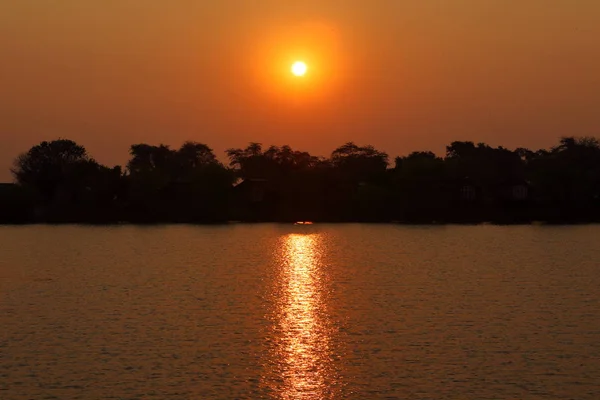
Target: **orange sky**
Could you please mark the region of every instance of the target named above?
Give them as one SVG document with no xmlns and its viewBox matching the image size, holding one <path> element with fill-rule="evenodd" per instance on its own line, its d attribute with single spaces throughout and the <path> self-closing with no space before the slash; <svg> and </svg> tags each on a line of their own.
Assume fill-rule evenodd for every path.
<svg viewBox="0 0 600 400">
<path fill-rule="evenodd" d="M 427 149 L 440 153 L 451 140 L 470 140 L 511 147 L 549 147 L 562 135 L 600 135 L 600 0 L 309 0 L 296 2 L 275 0 L 230 0 L 208 1 L 178 0 L 9 0 L 0 2 L 0 181 L 10 180 L 8 169 L 14 156 L 40 141 L 62 137 L 80 141 L 102 164 L 125 164 L 129 145 L 140 142 L 178 146 L 185 140 L 205 141 L 221 156 L 224 148 L 244 146 L 249 141 L 291 146 L 323 156 L 350 139 L 361 144 L 372 144 L 394 156 Z M 303 80 L 292 79 L 288 68 L 296 57 L 308 61 L 310 72 Z"/>
</svg>

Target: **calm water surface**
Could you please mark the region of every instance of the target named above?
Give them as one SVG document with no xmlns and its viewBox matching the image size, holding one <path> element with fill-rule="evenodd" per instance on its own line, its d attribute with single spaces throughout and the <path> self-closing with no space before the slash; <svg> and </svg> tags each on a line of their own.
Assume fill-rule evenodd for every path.
<svg viewBox="0 0 600 400">
<path fill-rule="evenodd" d="M 161 227 L 95 227 L 61 226 L 0 227 L 0 400 L 41 399 L 600 399 L 600 226 L 562 227 L 406 227 L 387 225 L 235 225 L 218 227 L 171 226 Z"/>
</svg>

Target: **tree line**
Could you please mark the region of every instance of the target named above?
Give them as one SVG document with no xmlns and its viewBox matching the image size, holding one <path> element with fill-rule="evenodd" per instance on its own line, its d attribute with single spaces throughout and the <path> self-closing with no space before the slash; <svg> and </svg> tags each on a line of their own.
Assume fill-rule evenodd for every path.
<svg viewBox="0 0 600 400">
<path fill-rule="evenodd" d="M 219 223 L 230 221 L 290 221 L 441 223 L 525 223 L 533 221 L 568 223 L 600 221 L 600 141 L 595 138 L 564 137 L 551 149 L 532 150 L 521 148 L 513 150 L 465 141 L 456 141 L 447 146 L 445 155 L 440 157 L 429 151 L 417 151 L 391 160 L 388 154 L 373 147 L 347 143 L 334 150 L 329 157 L 318 157 L 286 145 L 265 147 L 258 143 L 250 143 L 246 148 L 234 148 L 226 150 L 229 166 L 220 162 L 210 147 L 202 143 L 186 142 L 178 150 L 165 145 L 136 144 L 130 147 L 130 159 L 125 167 L 109 167 L 96 162 L 82 145 L 67 139 L 41 142 L 16 158 L 12 171 L 15 183 L 0 186 L 0 222 L 19 223 L 45 222 L 51 223 Z"/>
</svg>

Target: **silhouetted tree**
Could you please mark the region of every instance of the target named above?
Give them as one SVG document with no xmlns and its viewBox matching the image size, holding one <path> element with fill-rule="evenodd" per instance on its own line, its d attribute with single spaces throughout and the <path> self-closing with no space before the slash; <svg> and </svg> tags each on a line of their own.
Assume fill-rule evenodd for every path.
<svg viewBox="0 0 600 400">
<path fill-rule="evenodd" d="M 89 156 L 85 148 L 71 140 L 61 139 L 49 142 L 45 141 L 31 148 L 28 152 L 21 155 L 16 159 L 12 171 L 17 183 L 34 194 L 39 213 L 48 221 L 87 221 L 92 222 L 96 220 L 104 221 L 111 218 L 114 204 L 116 200 L 121 175 L 120 166 L 111 169 L 99 164 Z"/>
<path fill-rule="evenodd" d="M 260 215 L 261 219 L 291 220 L 308 219 L 314 219 L 316 215 L 322 215 L 321 204 L 322 187 L 326 176 L 323 172 L 327 164 L 325 160 L 313 156 L 306 152 L 294 150 L 288 145 L 280 146 L 271 146 L 264 151 L 260 143 L 251 143 L 245 149 L 235 148 L 226 151 L 230 160 L 230 164 L 236 171 L 238 177 L 245 181 L 242 186 L 255 185 L 260 185 L 260 190 L 266 193 L 261 204 L 254 204 L 253 215 Z"/>
<path fill-rule="evenodd" d="M 204 144 L 193 142 L 186 142 L 177 150 L 172 150 L 169 146 L 163 145 L 156 146 L 145 144 L 133 145 L 130 150 L 131 158 L 128 164 L 128 214 L 136 221 L 209 222 L 227 219 L 226 212 L 228 197 L 234 175 L 218 161 L 211 148 Z"/>
<path fill-rule="evenodd" d="M 387 170 L 388 166 L 388 154 L 380 151 L 371 146 L 359 146 L 351 141 L 333 150 L 329 162 L 330 166 L 330 182 L 327 188 L 326 200 L 327 204 L 327 213 L 337 220 L 355 219 L 361 221 L 374 221 L 381 220 L 385 214 L 388 206 L 389 195 Z"/>
<path fill-rule="evenodd" d="M 281 147 L 277 146 L 271 146 L 264 152 L 261 143 L 250 143 L 245 149 L 237 148 L 228 149 L 226 153 L 230 161 L 230 166 L 236 169 L 240 178 L 245 179 L 280 179 L 293 171 L 306 170 L 311 169 L 323 161 L 317 157 L 312 156 L 308 153 L 294 150 L 289 146 L 285 145 Z"/>
<path fill-rule="evenodd" d="M 444 160 L 433 153 L 428 151 L 412 152 L 407 157 L 397 157 L 395 161 L 395 167 L 393 171 L 393 191 L 394 207 L 391 213 L 394 219 L 412 222 L 428 222 L 444 220 L 448 200 L 444 186 L 445 176 Z"/>
<path fill-rule="evenodd" d="M 331 155 L 331 162 L 333 167 L 340 171 L 344 178 L 354 181 L 372 182 L 373 180 L 377 180 L 383 176 L 388 166 L 388 157 L 387 153 L 376 150 L 373 146 L 359 146 L 352 142 L 348 142 L 334 150 Z"/>
<path fill-rule="evenodd" d="M 448 170 L 450 175 L 459 178 L 469 177 L 482 187 L 487 188 L 492 188 L 503 182 L 525 178 L 525 165 L 522 158 L 522 153 L 515 151 L 511 151 L 502 147 L 493 148 L 484 143 L 480 143 L 476 146 L 471 142 L 454 142 L 447 148 L 446 161 Z"/>
<path fill-rule="evenodd" d="M 333 221 L 476 222 L 480 221 L 519 222 L 537 219 L 558 222 L 600 221 L 600 140 L 589 137 L 563 137 L 553 148 L 536 150 L 521 148 L 514 150 L 466 141 L 456 141 L 447 146 L 445 158 L 428 151 L 419 151 L 395 158 L 393 168 L 388 167 L 388 155 L 368 145 L 362 146 L 349 142 L 335 149 L 329 158 L 320 158 L 286 145 L 264 147 L 259 143 L 251 143 L 245 148 L 233 148 L 226 151 L 231 169 L 218 161 L 211 148 L 202 143 L 186 142 L 177 150 L 165 145 L 136 144 L 130 147 L 131 157 L 124 172 L 118 167 L 111 168 L 98 164 L 81 145 L 66 139 L 40 143 L 16 159 L 12 171 L 17 185 L 0 186 L 0 221 L 99 222 L 218 222 L 233 218 L 250 221 L 285 221 L 306 220 Z"/>
<path fill-rule="evenodd" d="M 58 188 L 62 185 L 66 184 L 69 178 L 73 177 L 76 169 L 81 169 L 86 164 L 95 163 L 89 156 L 85 148 L 70 140 L 60 139 L 49 142 L 45 141 L 33 147 L 27 152 L 22 154 L 15 160 L 12 172 L 16 182 L 20 185 L 32 188 L 46 201 L 51 201 L 55 195 Z"/>
<path fill-rule="evenodd" d="M 556 220 L 568 220 L 572 221 L 598 219 L 600 214 L 600 142 L 595 138 L 583 137 L 585 138 L 565 137 L 560 140 L 559 144 L 548 151 L 539 151 L 530 163 L 529 172 L 532 182 L 536 187 L 542 206 L 546 207 L 546 213 Z"/>
</svg>

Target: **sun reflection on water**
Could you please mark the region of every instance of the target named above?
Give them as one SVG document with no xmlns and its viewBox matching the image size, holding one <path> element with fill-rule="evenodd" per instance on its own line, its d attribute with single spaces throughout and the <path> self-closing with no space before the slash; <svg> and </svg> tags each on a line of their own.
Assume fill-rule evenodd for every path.
<svg viewBox="0 0 600 400">
<path fill-rule="evenodd" d="M 335 385 L 332 372 L 330 344 L 331 329 L 327 318 L 324 295 L 323 272 L 320 264 L 324 245 L 320 234 L 308 235 L 290 234 L 282 240 L 282 274 L 280 295 L 278 299 L 277 334 L 276 342 L 278 362 L 282 380 L 282 385 L 278 391 L 282 399 L 317 399 L 330 398 Z"/>
</svg>

